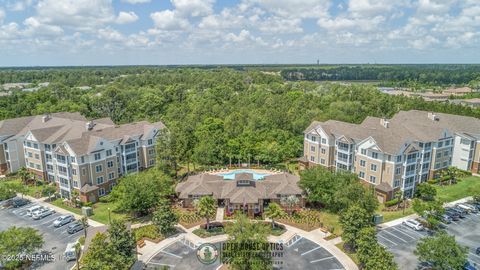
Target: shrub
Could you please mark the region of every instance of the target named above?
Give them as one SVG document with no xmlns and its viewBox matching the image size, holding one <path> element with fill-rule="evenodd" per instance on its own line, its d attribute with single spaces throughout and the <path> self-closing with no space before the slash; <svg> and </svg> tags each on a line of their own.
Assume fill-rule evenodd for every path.
<svg viewBox="0 0 480 270">
<path fill-rule="evenodd" d="M 399 201 L 398 198 L 397 198 L 387 201 L 384 203 L 385 207 L 390 207 L 398 204 Z"/>
<path fill-rule="evenodd" d="M 137 228 L 133 230 L 134 232 L 136 241 L 138 241 L 143 238 L 148 238 L 153 240 L 157 239 L 162 238 L 162 236 L 157 226 L 153 225 L 148 225 Z"/>
<path fill-rule="evenodd" d="M 225 231 L 223 227 L 217 227 L 207 230 L 203 229 L 205 228 L 200 228 L 193 231 L 193 233 L 202 238 L 225 234 Z"/>
</svg>

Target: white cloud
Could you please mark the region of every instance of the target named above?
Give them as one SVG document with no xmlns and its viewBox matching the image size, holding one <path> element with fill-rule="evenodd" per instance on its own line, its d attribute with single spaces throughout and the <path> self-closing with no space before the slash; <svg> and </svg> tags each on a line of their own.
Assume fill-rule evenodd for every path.
<svg viewBox="0 0 480 270">
<path fill-rule="evenodd" d="M 430 48 L 434 45 L 438 44 L 440 41 L 436 38 L 430 35 L 428 35 L 424 37 L 419 39 L 408 41 L 409 45 L 415 49 L 422 50 L 429 48 Z"/>
<path fill-rule="evenodd" d="M 423 13 L 443 13 L 448 12 L 455 0 L 419 0 L 418 5 L 417 11 Z"/>
<path fill-rule="evenodd" d="M 119 31 L 109 28 L 105 28 L 103 29 L 99 29 L 98 32 L 98 37 L 104 40 L 118 42 L 124 41 L 125 37 Z"/>
<path fill-rule="evenodd" d="M 168 10 L 163 10 L 165 11 L 156 12 L 151 14 L 150 16 L 154 22 L 155 27 L 164 30 L 180 30 L 185 29 L 189 27 L 189 21 L 186 19 L 181 17 L 176 11 Z"/>
<path fill-rule="evenodd" d="M 377 17 L 361 19 L 359 18 L 337 17 L 333 19 L 322 18 L 317 21 L 318 25 L 328 31 L 337 31 L 347 29 L 363 31 L 376 31 L 379 27 L 386 19 L 382 16 L 375 16 Z"/>
<path fill-rule="evenodd" d="M 94 1 L 88 0 L 40 0 L 36 7 L 38 20 L 50 24 L 62 26 L 67 26 L 80 29 L 91 29 L 114 21 L 116 17 L 113 8 L 111 0 L 98 0 Z"/>
<path fill-rule="evenodd" d="M 6 15 L 5 11 L 1 8 L 0 9 L 0 24 L 2 24 L 4 19 L 5 19 Z"/>
<path fill-rule="evenodd" d="M 319 18 L 327 15 L 331 4 L 331 0 L 245 0 L 245 4 L 250 5 L 256 4 L 264 8 L 268 11 L 283 17 L 306 18 Z"/>
<path fill-rule="evenodd" d="M 64 31 L 61 27 L 54 25 L 50 25 L 41 23 L 39 20 L 34 17 L 30 17 L 26 19 L 25 19 L 23 23 L 26 27 L 25 31 L 24 29 L 24 34 L 27 36 L 36 36 L 34 37 L 43 36 L 57 36 L 62 35 Z"/>
<path fill-rule="evenodd" d="M 215 1 L 216 0 L 171 0 L 172 3 L 175 8 L 176 11 L 182 16 L 186 15 L 187 16 L 192 16 L 194 17 L 199 16 L 203 16 L 211 14 L 213 11 L 213 5 Z"/>
<path fill-rule="evenodd" d="M 284 18 L 274 17 L 270 17 L 265 20 L 258 22 L 259 26 L 259 30 L 263 32 L 274 33 L 284 34 L 289 33 L 302 33 L 303 29 L 301 25 L 301 19 L 295 18 Z"/>
<path fill-rule="evenodd" d="M 395 1 L 391 0 L 350 0 L 348 6 L 348 10 L 353 14 L 357 16 L 368 16 L 380 14 L 391 11 L 394 5 Z"/>
<path fill-rule="evenodd" d="M 126 24 L 134 22 L 138 20 L 138 16 L 133 12 L 127 12 L 121 11 L 117 17 L 115 21 L 118 24 Z"/>
<path fill-rule="evenodd" d="M 34 4 L 34 0 L 15 0 L 13 1 L 8 1 L 6 5 L 9 10 L 14 11 L 23 11 Z"/>
<path fill-rule="evenodd" d="M 244 29 L 237 35 L 233 34 L 235 33 L 230 33 L 226 35 L 225 40 L 235 42 L 243 42 L 252 38 L 249 31 Z"/>
<path fill-rule="evenodd" d="M 122 2 L 125 2 L 131 4 L 137 4 L 148 3 L 152 0 L 122 0 Z"/>
<path fill-rule="evenodd" d="M 19 27 L 17 23 L 16 23 L 13 22 L 5 25 L 0 25 L 0 40 L 12 40 L 17 37 L 17 36 L 19 33 Z"/>
<path fill-rule="evenodd" d="M 477 36 L 478 36 L 478 34 L 471 32 L 466 32 L 462 34 L 461 34 L 458 36 L 451 36 L 447 37 L 446 43 L 446 47 L 455 48 L 460 48 L 464 46 L 465 45 L 472 44 L 473 39 Z"/>
</svg>

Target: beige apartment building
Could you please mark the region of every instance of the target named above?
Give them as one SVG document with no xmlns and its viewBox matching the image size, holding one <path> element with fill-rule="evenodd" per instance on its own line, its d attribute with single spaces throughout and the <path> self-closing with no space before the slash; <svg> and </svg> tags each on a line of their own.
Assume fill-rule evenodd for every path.
<svg viewBox="0 0 480 270">
<path fill-rule="evenodd" d="M 390 119 L 367 117 L 360 125 L 331 120 L 324 122 L 315 121 L 305 130 L 304 147 L 304 156 L 300 159 L 305 166 L 311 166 L 320 165 L 336 171 L 342 170 L 354 172 L 365 182 L 375 187 L 380 200 L 390 200 L 395 192 L 400 190 L 408 197 L 413 195 L 416 184 L 438 176 L 439 171 L 450 166 L 455 166 L 461 169 L 478 173 L 480 157 L 480 120 L 472 117 L 461 116 L 413 110 L 399 112 Z"/>
<path fill-rule="evenodd" d="M 78 113 L 56 113 L 47 115 L 27 117 L 0 121 L 0 173 L 5 174 L 17 171 L 20 167 L 25 167 L 35 175 L 37 179 L 55 182 L 62 197 L 69 198 L 74 190 L 79 192 L 81 201 L 95 202 L 100 197 L 109 193 L 116 180 L 121 176 L 148 168 L 155 164 L 155 141 L 159 131 L 165 127 L 162 122 L 150 123 L 145 121 L 117 126 L 108 118 L 89 121 Z"/>
</svg>

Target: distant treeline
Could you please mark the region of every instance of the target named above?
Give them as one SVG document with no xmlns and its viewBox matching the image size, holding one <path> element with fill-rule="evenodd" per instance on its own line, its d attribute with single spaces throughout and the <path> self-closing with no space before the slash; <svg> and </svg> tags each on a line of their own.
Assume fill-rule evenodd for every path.
<svg viewBox="0 0 480 270">
<path fill-rule="evenodd" d="M 281 74 L 284 79 L 294 81 L 302 80 L 315 81 L 353 81 L 376 80 L 384 82 L 392 82 L 406 85 L 413 82 L 417 83 L 433 85 L 446 85 L 457 84 L 455 85 L 467 84 L 472 81 L 480 79 L 480 65 L 446 65 L 360 65 L 354 66 L 350 65 L 340 66 L 324 66 L 305 68 L 286 68 L 281 71 Z"/>
</svg>

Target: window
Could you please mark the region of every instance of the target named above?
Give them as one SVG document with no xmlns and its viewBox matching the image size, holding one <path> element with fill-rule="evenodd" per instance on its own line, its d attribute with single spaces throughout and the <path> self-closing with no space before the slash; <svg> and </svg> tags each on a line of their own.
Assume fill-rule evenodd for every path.
<svg viewBox="0 0 480 270">
<path fill-rule="evenodd" d="M 115 174 L 116 173 L 113 172 L 109 173 L 108 178 L 110 180 L 114 179 L 115 178 Z"/>
<path fill-rule="evenodd" d="M 112 168 L 114 165 L 113 161 L 108 161 L 107 163 L 107 167 L 110 168 Z"/>
<path fill-rule="evenodd" d="M 372 152 L 371 155 L 372 158 L 377 159 L 378 159 L 378 153 L 374 152 Z"/>
<path fill-rule="evenodd" d="M 449 146 L 450 144 L 450 140 L 446 140 L 448 141 L 445 141 L 445 146 Z"/>
<path fill-rule="evenodd" d="M 440 153 L 439 151 L 436 155 L 436 158 L 440 158 L 442 155 L 441 151 Z"/>
<path fill-rule="evenodd" d="M 73 183 L 73 187 L 79 188 L 78 187 L 78 181 L 75 181 L 74 179 Z"/>
<path fill-rule="evenodd" d="M 450 154 L 449 151 L 445 151 L 443 155 L 444 155 L 444 157 L 448 156 Z"/>
<path fill-rule="evenodd" d="M 149 139 L 148 141 L 148 145 L 152 145 L 153 143 L 153 139 Z"/>
<path fill-rule="evenodd" d="M 155 150 L 153 149 L 149 149 L 148 152 L 150 156 L 153 156 L 155 154 Z"/>
<path fill-rule="evenodd" d="M 365 173 L 361 171 L 360 173 L 359 171 L 359 177 L 363 179 L 365 178 Z"/>
<path fill-rule="evenodd" d="M 51 182 L 55 181 L 55 177 L 52 175 L 48 175 L 48 180 Z"/>
<path fill-rule="evenodd" d="M 49 144 L 45 144 L 44 147 L 45 147 L 45 151 L 51 151 L 51 146 Z"/>
<path fill-rule="evenodd" d="M 315 157 L 313 156 L 311 156 L 310 159 L 310 161 L 314 162 L 315 161 Z"/>
<path fill-rule="evenodd" d="M 85 157 L 83 155 L 81 158 L 81 163 L 84 163 L 85 161 Z"/>
<path fill-rule="evenodd" d="M 29 162 L 29 167 L 31 168 L 35 168 L 33 163 Z"/>
<path fill-rule="evenodd" d="M 430 154 L 432 153 L 429 152 L 424 154 L 424 159 L 430 159 Z"/>
<path fill-rule="evenodd" d="M 364 160 L 360 160 L 360 165 L 361 167 L 365 167 L 366 163 L 366 161 Z"/>
<path fill-rule="evenodd" d="M 393 188 L 396 188 L 400 186 L 400 180 L 399 179 L 395 179 L 394 181 L 394 185 Z"/>
<path fill-rule="evenodd" d="M 94 159 L 97 160 L 101 159 L 101 153 L 95 153 L 94 155 Z"/>
<path fill-rule="evenodd" d="M 41 166 L 38 164 L 36 164 L 36 168 L 37 170 L 41 170 Z"/>
<path fill-rule="evenodd" d="M 321 141 L 322 144 L 326 144 L 327 142 L 325 138 L 322 138 Z"/>
<path fill-rule="evenodd" d="M 40 158 L 39 154 L 35 154 L 35 159 L 40 159 Z"/>
<path fill-rule="evenodd" d="M 323 154 L 327 153 L 326 152 L 325 148 L 321 148 L 321 153 Z"/>
<path fill-rule="evenodd" d="M 396 157 L 396 162 L 401 162 L 402 160 L 402 156 L 400 155 Z"/>
<path fill-rule="evenodd" d="M 47 164 L 46 167 L 47 167 L 47 171 L 52 172 L 53 170 L 53 165 Z"/>
<path fill-rule="evenodd" d="M 111 156 L 112 154 L 112 150 L 107 150 L 106 152 L 106 156 Z"/>
<path fill-rule="evenodd" d="M 105 189 L 104 188 L 100 188 L 98 191 L 98 195 L 100 196 L 104 196 L 105 194 Z"/>
<path fill-rule="evenodd" d="M 367 153 L 366 149 L 361 149 L 361 153 L 362 155 L 366 155 Z"/>
<path fill-rule="evenodd" d="M 47 162 L 51 161 L 52 160 L 52 156 L 50 154 L 46 154 L 46 158 Z"/>
<path fill-rule="evenodd" d="M 71 159 L 71 161 L 72 163 L 76 163 L 76 158 L 72 156 Z"/>
<path fill-rule="evenodd" d="M 82 168 L 82 175 L 85 176 L 86 174 L 86 169 L 84 168 Z"/>
<path fill-rule="evenodd" d="M 443 146 L 443 142 L 438 142 L 438 146 L 439 148 Z"/>
<path fill-rule="evenodd" d="M 97 177 L 96 181 L 98 186 L 100 183 L 101 185 L 104 181 L 104 180 L 102 176 L 101 177 Z"/>
<path fill-rule="evenodd" d="M 72 175 L 77 175 L 77 170 L 76 169 L 72 169 Z"/>
<path fill-rule="evenodd" d="M 377 165 L 373 164 L 371 164 L 371 170 L 373 171 L 377 171 Z"/>
<path fill-rule="evenodd" d="M 374 176 L 370 176 L 370 181 L 371 183 L 375 183 L 376 181 L 376 177 Z"/>
<path fill-rule="evenodd" d="M 96 165 L 96 167 L 95 168 L 97 173 L 104 171 L 103 170 L 102 165 Z"/>
<path fill-rule="evenodd" d="M 27 146 L 29 147 L 33 146 L 30 144 L 32 143 L 27 141 Z"/>
<path fill-rule="evenodd" d="M 315 152 L 315 146 L 311 146 L 310 150 L 311 152 Z"/>
<path fill-rule="evenodd" d="M 312 136 L 311 139 L 312 141 L 316 142 L 316 136 Z"/>
<path fill-rule="evenodd" d="M 27 152 L 29 158 L 32 158 L 33 156 L 34 155 L 30 152 Z"/>
<path fill-rule="evenodd" d="M 155 164 L 155 160 L 153 159 L 152 158 L 149 162 L 149 166 L 153 166 Z"/>
<path fill-rule="evenodd" d="M 401 168 L 399 167 L 398 166 L 395 170 L 395 174 L 397 174 L 397 175 L 401 173 Z"/>
<path fill-rule="evenodd" d="M 321 159 L 321 164 L 325 164 L 325 159 Z"/>
<path fill-rule="evenodd" d="M 36 143 L 34 143 L 33 146 L 35 149 L 39 149 L 39 145 Z"/>
</svg>

